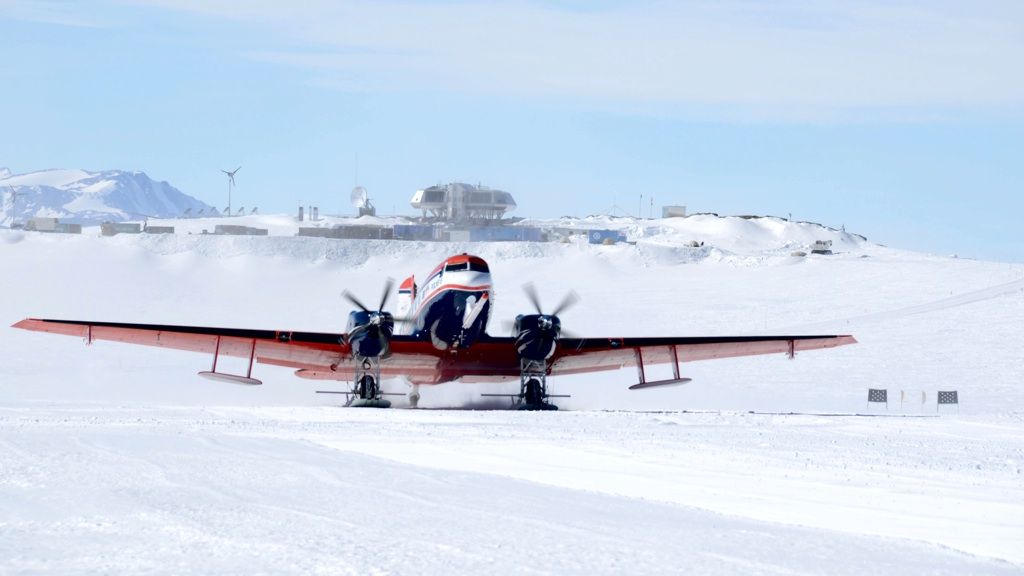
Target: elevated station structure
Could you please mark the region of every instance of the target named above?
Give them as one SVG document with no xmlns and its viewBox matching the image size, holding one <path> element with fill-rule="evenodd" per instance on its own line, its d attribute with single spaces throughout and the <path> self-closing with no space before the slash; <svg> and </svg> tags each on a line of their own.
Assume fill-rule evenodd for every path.
<svg viewBox="0 0 1024 576">
<path fill-rule="evenodd" d="M 412 207 L 422 211 L 424 216 L 446 221 L 456 222 L 478 220 L 501 220 L 507 212 L 513 210 L 517 205 L 511 194 L 507 192 L 478 185 L 476 186 L 464 183 L 453 182 L 445 185 L 438 185 L 416 191 L 411 200 Z"/>
</svg>

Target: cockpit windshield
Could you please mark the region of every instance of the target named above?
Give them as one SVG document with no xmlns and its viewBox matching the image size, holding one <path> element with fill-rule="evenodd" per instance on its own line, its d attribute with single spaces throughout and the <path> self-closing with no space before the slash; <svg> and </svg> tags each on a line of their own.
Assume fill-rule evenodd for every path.
<svg viewBox="0 0 1024 576">
<path fill-rule="evenodd" d="M 489 273 L 489 267 L 482 261 L 475 261 L 471 260 L 462 262 L 449 264 L 446 265 L 444 270 L 447 272 L 458 271 L 464 271 L 468 270 L 478 272 Z"/>
</svg>

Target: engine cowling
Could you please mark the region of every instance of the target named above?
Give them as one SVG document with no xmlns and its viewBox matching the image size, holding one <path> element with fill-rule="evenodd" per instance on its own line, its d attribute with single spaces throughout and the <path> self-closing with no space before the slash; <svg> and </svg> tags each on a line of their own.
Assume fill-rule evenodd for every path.
<svg viewBox="0 0 1024 576">
<path fill-rule="evenodd" d="M 352 354 L 358 358 L 373 358 L 386 357 L 389 353 L 389 347 L 394 328 L 394 319 L 392 313 L 381 311 L 354 310 L 348 316 L 346 343 L 351 346 Z"/>
<path fill-rule="evenodd" d="M 561 322 L 557 316 L 541 314 L 530 314 L 516 316 L 514 327 L 516 338 L 515 344 L 517 353 L 520 358 L 537 362 L 544 362 L 553 355 L 561 332 Z"/>
</svg>

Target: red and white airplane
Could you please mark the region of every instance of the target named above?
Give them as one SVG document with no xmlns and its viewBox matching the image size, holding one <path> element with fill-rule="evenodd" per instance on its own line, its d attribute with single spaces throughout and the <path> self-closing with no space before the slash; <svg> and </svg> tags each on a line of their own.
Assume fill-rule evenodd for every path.
<svg viewBox="0 0 1024 576">
<path fill-rule="evenodd" d="M 199 375 L 218 380 L 254 385 L 262 383 L 251 376 L 254 362 L 293 368 L 299 378 L 350 381 L 349 406 L 389 407 L 380 386 L 381 378 L 405 377 L 412 386 L 408 399 L 414 407 L 419 398 L 419 386 L 451 382 L 497 382 L 520 379 L 520 392 L 511 398 L 520 409 L 557 409 L 549 401 L 547 377 L 637 367 L 639 380 L 631 389 L 681 384 L 691 380 L 680 376 L 679 362 L 776 353 L 788 354 L 857 343 L 851 335 L 791 335 L 773 336 L 589 338 L 563 337 L 558 315 L 578 300 L 572 292 L 554 309 L 544 314 L 532 284 L 524 288 L 537 311 L 516 316 L 513 337 L 495 337 L 487 333 L 492 304 L 492 285 L 488 263 L 476 256 L 465 254 L 450 257 L 435 268 L 420 286 L 412 276 L 403 281 L 398 290 L 400 335 L 395 332 L 395 316 L 383 310 L 394 284 L 388 281 L 379 306 L 374 311 L 346 291 L 345 296 L 359 308 L 350 313 L 345 334 L 38 319 L 24 319 L 13 326 L 17 328 L 82 337 L 88 342 L 104 340 L 208 353 L 213 355 L 213 367 Z M 248 358 L 248 371 L 244 376 L 217 371 L 220 356 Z M 649 365 L 671 363 L 672 379 L 648 381 L 645 371 Z"/>
</svg>

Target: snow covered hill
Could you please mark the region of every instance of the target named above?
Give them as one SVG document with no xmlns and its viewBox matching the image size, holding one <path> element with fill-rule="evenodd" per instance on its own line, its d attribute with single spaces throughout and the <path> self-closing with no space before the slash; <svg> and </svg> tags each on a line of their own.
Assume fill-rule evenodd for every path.
<svg viewBox="0 0 1024 576">
<path fill-rule="evenodd" d="M 0 325 L 7 326 L 27 316 L 340 332 L 350 306 L 338 295 L 346 287 L 362 298 L 375 298 L 386 278 L 425 274 L 445 256 L 468 250 L 489 260 L 496 287 L 494 328 L 531 307 L 520 286 L 533 280 L 547 304 L 574 288 L 583 301 L 561 316 L 566 328 L 585 336 L 853 333 L 859 345 L 802 354 L 683 363 L 687 387 L 629 392 L 636 370 L 552 379 L 553 393 L 571 394 L 557 414 L 451 408 L 503 408 L 478 396 L 508 388 L 454 383 L 422 390 L 421 410 L 361 411 L 337 407 L 337 397 L 313 393 L 344 386 L 298 380 L 288 369 L 257 365 L 262 387 L 239 387 L 202 380 L 194 374 L 211 366 L 208 356 L 103 342 L 86 347 L 80 339 L 0 329 L 0 573 L 384 573 L 619 574 L 623 573 L 814 574 L 1014 574 L 1024 569 L 1024 345 L 1024 266 L 913 253 L 879 246 L 846 232 L 781 220 L 701 217 L 653 221 L 609 220 L 558 222 L 561 227 L 620 227 L 636 244 L 592 245 L 578 239 L 563 243 L 439 243 L 368 241 L 296 237 L 290 216 L 232 218 L 232 222 L 271 228 L 267 238 L 201 235 L 215 220 L 177 220 L 178 235 L 46 235 L 0 229 Z M 818 239 L 833 240 L 834 256 L 790 255 Z M 889 389 L 889 406 L 866 405 L 868 387 Z M 935 406 L 937 390 L 959 390 L 961 406 Z M 406 385 L 397 379 L 384 388 L 403 393 Z"/>
<path fill-rule="evenodd" d="M 0 195 L 3 199 L 1 222 L 8 226 L 13 211 L 15 221 L 22 222 L 33 217 L 57 217 L 66 222 L 85 224 L 99 224 L 106 221 L 140 220 L 149 217 L 176 217 L 190 209 L 195 213 L 201 209 L 208 212 L 213 208 L 181 192 L 166 182 L 156 182 L 143 172 L 114 170 L 95 172 L 80 170 L 48 170 L 16 175 L 7 169 L 0 169 Z M 12 203 L 12 189 L 16 195 Z"/>
</svg>

